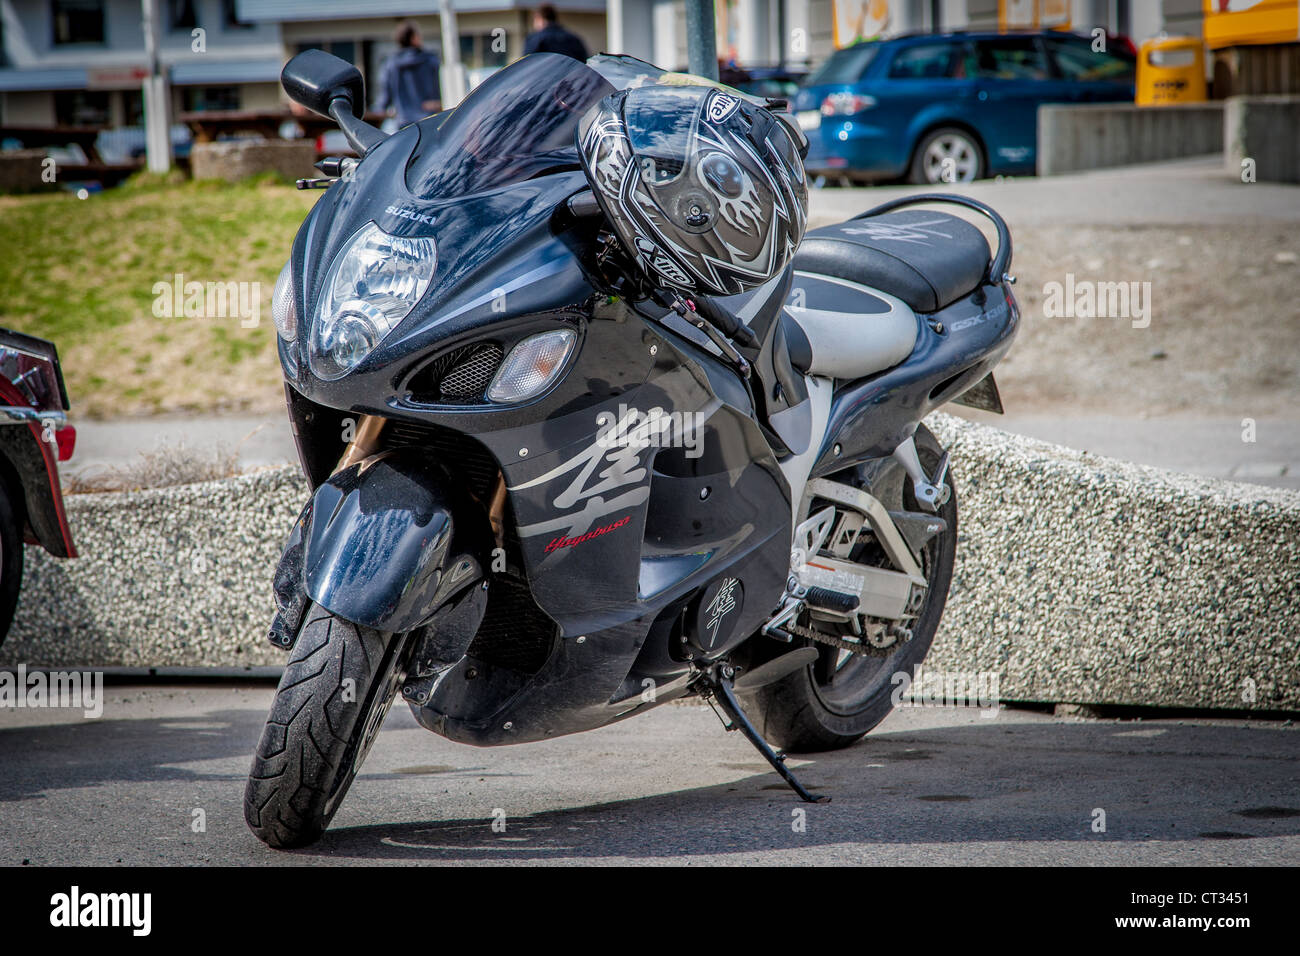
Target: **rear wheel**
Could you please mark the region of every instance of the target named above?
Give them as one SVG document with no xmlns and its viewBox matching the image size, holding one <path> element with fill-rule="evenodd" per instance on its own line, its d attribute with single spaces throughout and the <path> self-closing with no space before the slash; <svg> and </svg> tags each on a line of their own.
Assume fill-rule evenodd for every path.
<svg viewBox="0 0 1300 956">
<path fill-rule="evenodd" d="M 0 644 L 5 640 L 16 609 L 23 572 L 24 560 L 24 548 L 21 525 L 6 486 L 0 481 Z"/>
<path fill-rule="evenodd" d="M 984 174 L 983 153 L 973 134 L 957 127 L 944 127 L 932 131 L 924 136 L 915 151 L 909 171 L 909 181 L 916 184 L 965 183 L 981 178 Z"/>
<path fill-rule="evenodd" d="M 798 636 L 795 645 L 811 646 L 820 652 L 816 662 L 782 680 L 756 691 L 753 696 L 758 716 L 757 727 L 768 741 L 789 752 L 816 752 L 847 746 L 879 724 L 893 708 L 894 674 L 905 671 L 911 676 L 930 648 L 941 618 L 955 562 L 957 526 L 957 499 L 950 470 L 946 483 L 953 490 L 938 512 L 948 527 L 930 540 L 921 553 L 921 566 L 929 585 L 920 598 L 909 639 L 897 638 L 865 655 Z M 894 464 L 867 489 L 891 510 L 920 511 L 905 474 Z M 914 435 L 919 457 L 927 474 L 932 474 L 943 451 L 934 436 L 922 425 Z M 855 548 L 851 560 L 886 567 L 890 566 L 879 546 L 870 541 Z M 811 619 L 806 611 L 798 621 L 799 626 L 840 637 L 843 632 Z M 779 654 L 789 650 L 783 643 L 767 650 Z M 850 482 L 849 476 L 836 476 L 836 480 Z"/>
<path fill-rule="evenodd" d="M 245 794 L 244 809 L 247 825 L 262 841 L 275 848 L 303 846 L 319 839 L 337 810 L 362 763 L 402 682 L 405 638 L 365 629 L 311 604 L 306 613 L 256 751 Z"/>
</svg>

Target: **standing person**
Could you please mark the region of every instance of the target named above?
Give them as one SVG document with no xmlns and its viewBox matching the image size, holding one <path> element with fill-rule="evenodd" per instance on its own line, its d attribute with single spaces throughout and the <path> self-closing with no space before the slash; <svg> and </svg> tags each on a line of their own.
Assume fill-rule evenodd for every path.
<svg viewBox="0 0 1300 956">
<path fill-rule="evenodd" d="M 536 31 L 527 37 L 525 48 L 525 55 L 540 52 L 549 52 L 563 54 L 581 61 L 586 61 L 588 52 L 582 40 L 575 34 L 566 29 L 558 23 L 555 7 L 546 3 L 536 10 L 533 23 Z"/>
<path fill-rule="evenodd" d="M 394 37 L 399 49 L 386 63 L 381 78 L 378 109 L 396 117 L 401 127 L 413 123 L 426 116 L 441 110 L 438 56 L 422 47 L 420 30 L 415 22 L 407 20 L 397 26 Z"/>
</svg>

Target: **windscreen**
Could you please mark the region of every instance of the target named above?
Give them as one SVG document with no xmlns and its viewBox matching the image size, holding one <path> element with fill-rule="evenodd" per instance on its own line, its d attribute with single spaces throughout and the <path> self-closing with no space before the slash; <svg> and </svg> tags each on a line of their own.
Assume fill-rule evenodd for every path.
<svg viewBox="0 0 1300 956">
<path fill-rule="evenodd" d="M 420 123 L 420 140 L 407 171 L 407 184 L 412 193 L 427 199 L 458 197 L 523 181 L 557 168 L 580 168 L 575 145 L 576 124 L 584 111 L 615 90 L 602 76 L 578 60 L 556 54 L 543 53 L 527 56 L 488 78 L 439 124 L 430 119 Z"/>
</svg>

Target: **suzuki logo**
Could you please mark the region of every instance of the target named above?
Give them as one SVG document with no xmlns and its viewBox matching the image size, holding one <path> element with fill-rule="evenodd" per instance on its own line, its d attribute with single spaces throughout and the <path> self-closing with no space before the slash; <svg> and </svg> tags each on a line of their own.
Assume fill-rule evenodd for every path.
<svg viewBox="0 0 1300 956">
<path fill-rule="evenodd" d="M 435 220 L 432 216 L 410 209 L 389 205 L 385 211 L 389 214 L 415 222 L 419 222 L 431 225 L 435 225 Z"/>
</svg>

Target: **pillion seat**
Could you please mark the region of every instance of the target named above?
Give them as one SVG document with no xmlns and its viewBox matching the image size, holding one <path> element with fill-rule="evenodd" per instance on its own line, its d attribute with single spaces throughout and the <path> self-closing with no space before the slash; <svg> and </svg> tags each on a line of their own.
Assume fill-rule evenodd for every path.
<svg viewBox="0 0 1300 956">
<path fill-rule="evenodd" d="M 800 371 L 840 379 L 862 378 L 905 361 L 915 347 L 921 323 L 916 314 L 936 312 L 974 290 L 986 275 L 991 258 L 988 243 L 978 229 L 961 218 L 939 212 L 907 209 L 809 231 L 793 259 L 795 275 L 786 307 L 785 331 L 792 362 Z"/>
<path fill-rule="evenodd" d="M 923 209 L 904 209 L 865 219 L 850 221 L 809 231 L 793 257 L 795 270 L 835 277 L 880 290 L 903 301 L 916 312 L 936 312 L 977 288 L 988 269 L 991 255 L 988 243 L 979 229 L 955 215 Z"/>
</svg>

